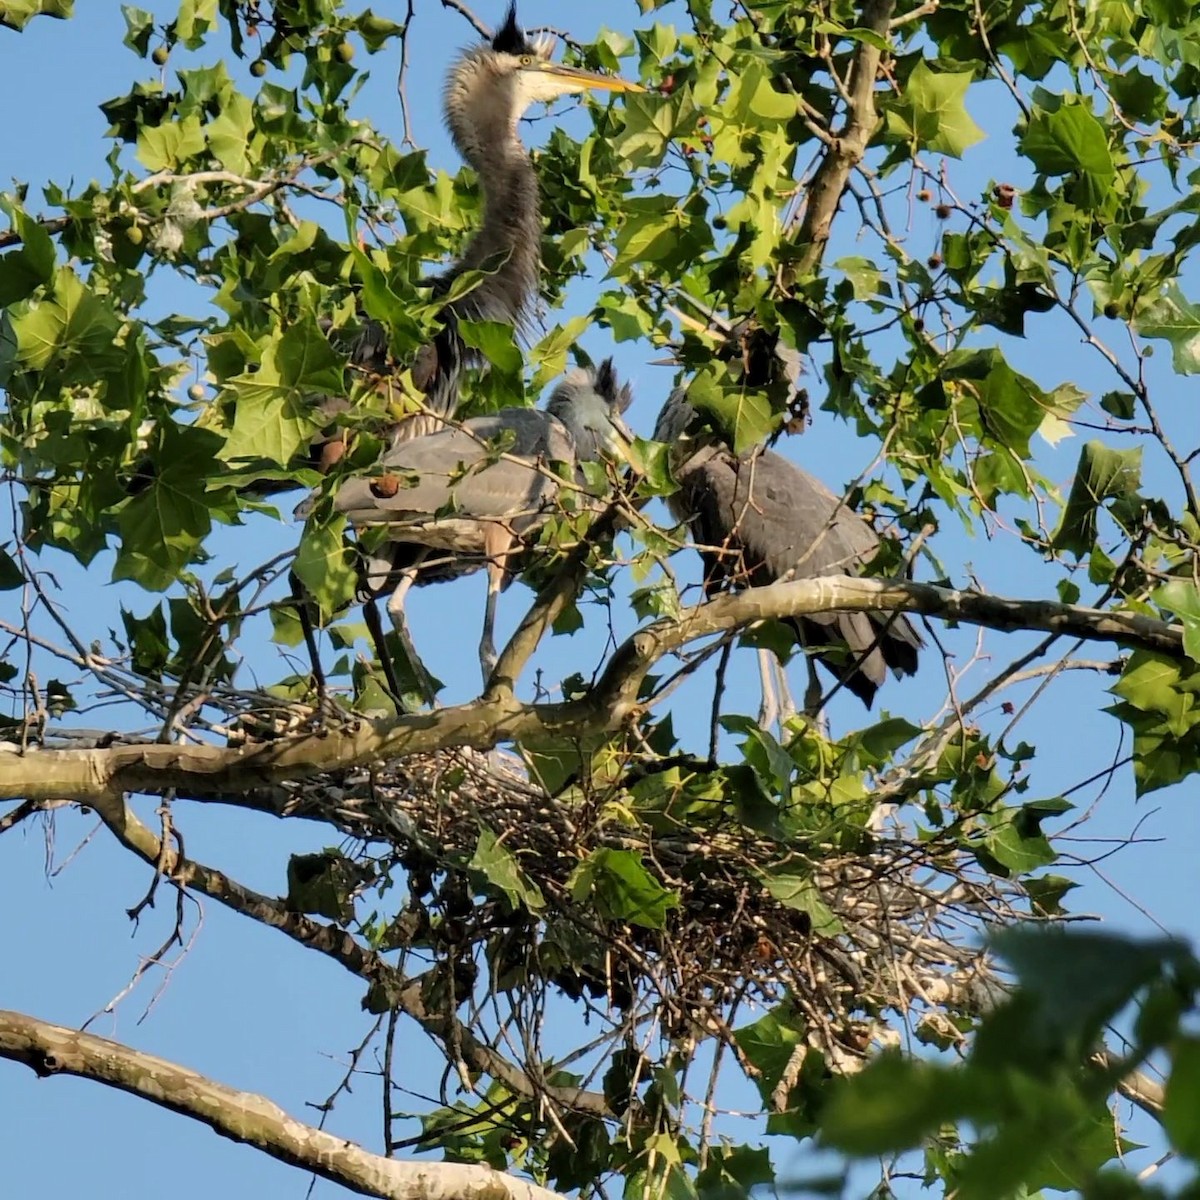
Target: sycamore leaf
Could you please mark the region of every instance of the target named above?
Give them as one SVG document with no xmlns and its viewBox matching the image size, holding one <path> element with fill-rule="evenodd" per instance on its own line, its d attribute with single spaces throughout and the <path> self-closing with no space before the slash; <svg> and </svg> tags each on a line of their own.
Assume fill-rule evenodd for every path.
<svg viewBox="0 0 1200 1200">
<path fill-rule="evenodd" d="M 514 909 L 526 908 L 532 911 L 539 911 L 545 907 L 545 899 L 539 887 L 529 879 L 514 856 L 488 828 L 481 828 L 475 852 L 469 864 L 470 868 L 483 874 L 491 884 L 504 892 Z"/>
<path fill-rule="evenodd" d="M 1091 112 L 1078 105 L 1065 105 L 1055 111 L 1035 110 L 1020 144 L 1023 149 L 1040 172 L 1053 176 L 1078 173 L 1111 178 L 1115 171 L 1103 126 Z"/>
<path fill-rule="evenodd" d="M 1173 579 L 1156 589 L 1149 597 L 1152 602 L 1176 614 L 1184 626 L 1184 650 L 1193 660 L 1200 661 L 1200 592 L 1195 583 L 1182 579 Z"/>
<path fill-rule="evenodd" d="M 73 0 L 0 0 L 0 26 L 6 27 L 20 31 L 35 16 L 42 15 L 62 19 L 73 17 Z"/>
<path fill-rule="evenodd" d="M 594 851 L 573 872 L 569 881 L 571 894 L 577 903 L 592 903 L 603 918 L 625 921 L 647 928 L 661 929 L 665 923 L 666 911 L 679 905 L 678 896 L 662 887 L 643 865 L 641 854 L 604 847 Z"/>
<path fill-rule="evenodd" d="M 1083 446 L 1072 487 L 1058 528 L 1053 537 L 1053 547 L 1082 557 L 1093 548 L 1097 535 L 1097 511 L 1105 501 L 1130 495 L 1136 492 L 1140 481 L 1142 448 L 1136 447 L 1126 450 L 1114 450 L 1093 439 Z"/>
<path fill-rule="evenodd" d="M 1150 301 L 1136 310 L 1133 324 L 1143 337 L 1163 339 L 1171 343 L 1174 369 L 1181 374 L 1192 374 L 1200 371 L 1200 309 L 1184 297 L 1177 284 L 1171 283 Z"/>
<path fill-rule="evenodd" d="M 934 72 L 924 59 L 913 69 L 905 86 L 902 98 L 887 110 L 888 129 L 895 136 L 914 143 L 920 147 L 956 157 L 985 136 L 983 131 L 968 114 L 964 105 L 965 94 L 973 79 L 972 71 L 952 72 Z"/>
</svg>

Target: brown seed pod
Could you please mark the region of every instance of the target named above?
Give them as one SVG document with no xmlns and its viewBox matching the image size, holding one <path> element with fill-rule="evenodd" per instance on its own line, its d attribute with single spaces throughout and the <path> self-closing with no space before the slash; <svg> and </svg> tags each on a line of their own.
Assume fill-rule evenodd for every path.
<svg viewBox="0 0 1200 1200">
<path fill-rule="evenodd" d="M 395 474 L 385 474 L 372 481 L 370 487 L 372 494 L 381 499 L 389 499 L 395 496 L 400 488 L 400 480 Z"/>
</svg>

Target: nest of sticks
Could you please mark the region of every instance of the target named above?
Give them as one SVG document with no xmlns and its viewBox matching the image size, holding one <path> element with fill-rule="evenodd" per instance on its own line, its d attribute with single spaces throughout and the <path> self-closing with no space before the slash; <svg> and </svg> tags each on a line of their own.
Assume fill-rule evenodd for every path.
<svg viewBox="0 0 1200 1200">
<path fill-rule="evenodd" d="M 854 853 L 782 843 L 739 826 L 716 829 L 653 828 L 624 808 L 625 819 L 613 819 L 613 796 L 554 796 L 541 787 L 514 756 L 451 750 L 408 758 L 333 780 L 312 781 L 289 790 L 280 815 L 312 817 L 333 824 L 348 837 L 343 851 L 358 872 L 357 909 L 391 921 L 383 944 L 453 970 L 455 1006 L 481 1014 L 480 985 L 490 998 L 540 987 L 569 995 L 621 1037 L 650 1018 L 671 1038 L 689 1031 L 721 1037 L 733 1047 L 732 1026 L 754 1010 L 787 1002 L 802 1015 L 809 1045 L 836 1071 L 853 1071 L 873 1047 L 896 1040 L 900 1025 L 944 1046 L 961 1039 L 965 1020 L 989 1005 L 998 987 L 979 943 L 988 926 L 1029 915 L 1020 891 L 984 872 L 965 849 L 907 836 L 903 823 L 891 817 Z M 602 849 L 632 852 L 656 883 L 674 898 L 663 905 L 660 927 L 606 918 L 572 884 L 582 863 Z M 527 906 L 481 875 L 478 859 L 482 836 L 519 867 L 521 896 L 537 893 L 539 903 Z M 797 892 L 763 882 L 775 870 L 809 882 Z M 393 886 L 402 869 L 408 896 Z"/>
</svg>

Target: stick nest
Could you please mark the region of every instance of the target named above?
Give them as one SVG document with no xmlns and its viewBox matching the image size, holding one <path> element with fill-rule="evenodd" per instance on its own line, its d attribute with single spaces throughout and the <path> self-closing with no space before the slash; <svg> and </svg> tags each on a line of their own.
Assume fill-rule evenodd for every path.
<svg viewBox="0 0 1200 1200">
<path fill-rule="evenodd" d="M 375 919 L 389 921 L 382 943 L 451 969 L 455 1005 L 480 1013 L 479 980 L 490 996 L 528 994 L 533 981 L 571 996 L 621 1034 L 650 1017 L 673 1039 L 688 1030 L 721 1037 L 738 1053 L 730 1033 L 736 1016 L 787 1000 L 803 1018 L 808 1043 L 836 1070 L 853 1070 L 873 1045 L 896 1040 L 897 1019 L 939 1045 L 953 1043 L 997 987 L 978 941 L 988 925 L 1028 915 L 1015 888 L 985 873 L 968 853 L 951 841 L 917 841 L 894 816 L 882 821 L 850 852 L 814 840 L 782 842 L 728 821 L 698 830 L 661 817 L 638 819 L 625 792 L 548 794 L 513 756 L 452 749 L 289 791 L 282 813 L 331 821 L 351 839 L 347 854 L 359 872 L 357 912 L 373 906 Z M 656 884 L 674 897 L 661 906 L 661 924 L 616 919 L 578 884 L 582 865 L 604 850 L 634 854 Z M 518 873 L 501 879 L 493 852 L 481 867 L 481 836 Z M 400 867 L 406 874 L 409 895 L 397 912 L 394 882 Z"/>
</svg>

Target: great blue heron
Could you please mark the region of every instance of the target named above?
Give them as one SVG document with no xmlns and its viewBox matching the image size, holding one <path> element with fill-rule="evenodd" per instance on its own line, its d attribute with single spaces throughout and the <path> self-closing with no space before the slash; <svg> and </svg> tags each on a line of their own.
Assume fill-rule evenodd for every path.
<svg viewBox="0 0 1200 1200">
<path fill-rule="evenodd" d="M 400 420 L 386 432 L 392 446 L 433 433 L 458 407 L 461 370 L 474 354 L 463 341 L 458 328 L 459 319 L 500 321 L 521 329 L 537 292 L 540 266 L 541 217 L 536 173 L 518 134 L 519 119 L 532 104 L 591 89 L 628 92 L 645 90 L 633 82 L 549 61 L 554 39 L 531 40 L 519 25 L 514 2 L 493 38 L 465 51 L 451 67 L 444 93 L 445 118 L 455 147 L 477 174 L 483 193 L 483 220 L 458 259 L 432 283 L 436 294 L 448 294 L 456 280 L 468 271 L 483 271 L 483 278 L 472 290 L 446 303 L 441 313 L 444 328 L 416 354 L 411 375 L 424 395 L 423 410 Z M 366 320 L 350 353 L 351 364 L 386 387 L 395 373 L 386 330 L 378 321 Z M 325 398 L 317 405 L 328 426 L 311 444 L 308 461 L 325 475 L 345 453 L 345 431 L 331 426 L 351 405 L 345 397 Z M 403 594 L 390 608 L 398 632 L 409 649 L 402 611 Z M 406 569 L 408 582 L 418 567 L 400 552 L 393 569 Z M 366 614 L 374 636 L 379 622 L 369 599 Z M 305 631 L 311 654 L 314 649 L 310 631 Z M 374 563 L 376 574 L 389 565 Z M 271 484 L 272 491 L 289 483 Z"/>
<path fill-rule="evenodd" d="M 401 420 L 389 432 L 392 443 L 431 432 L 458 407 L 460 371 L 471 363 L 475 353 L 466 346 L 458 330 L 459 319 L 496 321 L 522 328 L 539 286 L 541 219 L 537 178 L 527 151 L 518 135 L 519 119 L 532 104 L 591 89 L 640 93 L 641 86 L 615 77 L 549 61 L 554 39 L 530 39 L 518 24 L 515 2 L 492 39 L 464 52 L 451 68 L 444 92 L 445 118 L 455 147 L 477 174 L 483 193 L 483 220 L 458 259 L 432 282 L 436 296 L 448 293 L 456 279 L 471 270 L 487 272 L 472 290 L 448 302 L 440 314 L 444 328 L 418 353 L 412 367 L 413 379 L 424 394 L 423 411 Z M 372 376 L 387 379 L 394 373 L 385 329 L 375 321 L 367 321 L 351 353 L 351 363 Z M 340 435 L 320 454 L 325 470 L 340 456 Z"/>
<path fill-rule="evenodd" d="M 359 529 L 386 528 L 387 552 L 374 559 L 367 583 L 373 595 L 388 589 L 399 569 L 400 581 L 387 604 L 393 623 L 417 672 L 421 670 L 408 636 L 402 607 L 409 587 L 486 568 L 489 584 L 479 659 L 486 684 L 497 660 L 493 631 L 498 594 L 512 578 L 512 560 L 563 507 L 565 488 L 590 508 L 597 503 L 583 491 L 579 463 L 604 458 L 627 459 L 633 437 L 620 417 L 631 401 L 629 385 L 620 386 L 609 359 L 595 369 L 572 369 L 556 387 L 544 410 L 511 408 L 444 427 L 437 432 L 398 443 L 382 460 L 383 475 L 348 480 L 335 494 L 334 507 Z"/>
<path fill-rule="evenodd" d="M 759 447 L 738 455 L 704 428 L 681 387 L 674 391 L 659 415 L 654 438 L 677 447 L 672 457 L 679 489 L 667 499 L 673 516 L 686 525 L 704 560 L 706 593 L 723 586 L 760 586 L 785 579 L 857 572 L 880 548 L 875 532 L 818 480 L 775 451 Z M 923 642 L 907 618 L 894 614 L 834 612 L 796 617 L 790 621 L 802 646 L 826 667 L 869 708 L 890 667 L 896 675 L 914 674 Z M 768 671 L 764 666 L 764 723 L 769 724 Z"/>
</svg>

